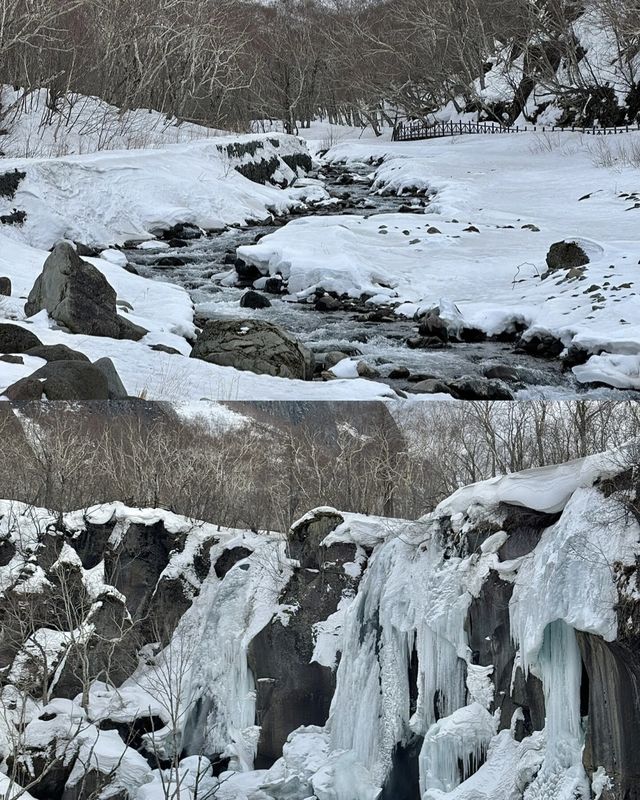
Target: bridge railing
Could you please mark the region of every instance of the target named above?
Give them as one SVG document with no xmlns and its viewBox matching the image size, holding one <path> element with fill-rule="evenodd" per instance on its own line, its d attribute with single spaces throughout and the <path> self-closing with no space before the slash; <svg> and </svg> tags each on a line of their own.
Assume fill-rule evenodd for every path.
<svg viewBox="0 0 640 800">
<path fill-rule="evenodd" d="M 509 126 L 501 125 L 496 122 L 454 122 L 429 124 L 422 120 L 401 121 L 395 126 L 392 136 L 392 141 L 408 141 L 437 138 L 469 134 L 494 134 L 499 135 L 526 132 L 574 132 L 586 135 L 609 135 L 640 131 L 640 122 L 636 125 L 628 125 L 609 128 L 572 126 L 539 125 Z"/>
</svg>

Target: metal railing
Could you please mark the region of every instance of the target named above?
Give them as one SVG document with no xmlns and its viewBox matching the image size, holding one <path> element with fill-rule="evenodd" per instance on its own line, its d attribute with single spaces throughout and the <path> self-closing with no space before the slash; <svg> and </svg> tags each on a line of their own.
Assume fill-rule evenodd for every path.
<svg viewBox="0 0 640 800">
<path fill-rule="evenodd" d="M 454 122 L 429 124 L 422 120 L 400 122 L 395 126 L 392 136 L 392 141 L 408 141 L 438 138 L 469 134 L 494 134 L 499 135 L 526 132 L 574 132 L 586 135 L 608 135 L 626 133 L 633 131 L 640 131 L 640 122 L 636 125 L 628 125 L 610 128 L 570 126 L 531 125 L 519 126 L 505 126 L 498 123 L 489 123 Z"/>
</svg>

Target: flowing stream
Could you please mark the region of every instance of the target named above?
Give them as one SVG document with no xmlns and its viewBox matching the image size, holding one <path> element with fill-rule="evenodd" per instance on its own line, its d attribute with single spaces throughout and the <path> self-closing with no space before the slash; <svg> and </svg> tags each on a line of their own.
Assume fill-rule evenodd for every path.
<svg viewBox="0 0 640 800">
<path fill-rule="evenodd" d="M 141 275 L 153 279 L 173 282 L 185 288 L 192 296 L 198 320 L 232 318 L 257 318 L 277 323 L 314 351 L 318 361 L 331 350 L 358 356 L 381 374 L 378 380 L 408 392 L 419 379 L 436 377 L 445 381 L 462 376 L 481 377 L 489 366 L 508 366 L 518 370 L 522 382 L 512 389 L 518 398 L 567 399 L 586 395 L 588 390 L 576 381 L 570 373 L 563 373 L 560 361 L 541 359 L 515 352 L 513 343 L 492 341 L 454 344 L 441 349 L 409 349 L 406 339 L 417 335 L 417 322 L 404 319 L 371 321 L 368 314 L 351 311 L 321 312 L 306 304 L 289 302 L 281 296 L 267 295 L 272 305 L 265 309 L 240 308 L 239 301 L 247 288 L 221 286 L 221 279 L 232 269 L 236 247 L 254 242 L 283 224 L 283 220 L 231 230 L 190 241 L 187 246 L 158 249 L 127 249 L 125 254 Z M 336 200 L 336 205 L 309 210 L 310 214 L 349 214 L 422 213 L 429 199 L 377 195 L 371 192 L 370 166 L 364 164 L 359 167 L 322 169 L 318 175 L 327 190 Z M 628 399 L 634 393 L 591 387 L 588 391 L 589 398 L 618 397 Z M 390 378 L 389 373 L 400 368 L 408 368 L 411 378 Z"/>
</svg>

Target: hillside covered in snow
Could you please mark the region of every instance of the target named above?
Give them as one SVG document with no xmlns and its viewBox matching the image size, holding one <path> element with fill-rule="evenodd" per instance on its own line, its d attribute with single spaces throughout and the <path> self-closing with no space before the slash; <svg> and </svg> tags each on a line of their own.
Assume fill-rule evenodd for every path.
<svg viewBox="0 0 640 800">
<path fill-rule="evenodd" d="M 637 442 L 621 449 L 558 466 L 517 473 L 463 488 L 418 521 L 386 519 L 317 508 L 298 521 L 287 534 L 224 529 L 159 510 L 140 510 L 113 503 L 57 516 L 10 500 L 1 503 L 3 620 L 2 637 L 2 782 L 8 797 L 97 798 L 152 800 L 173 796 L 235 800 L 550 800 L 626 800 L 637 797 L 639 602 L 637 580 L 640 530 L 636 505 Z"/>
</svg>

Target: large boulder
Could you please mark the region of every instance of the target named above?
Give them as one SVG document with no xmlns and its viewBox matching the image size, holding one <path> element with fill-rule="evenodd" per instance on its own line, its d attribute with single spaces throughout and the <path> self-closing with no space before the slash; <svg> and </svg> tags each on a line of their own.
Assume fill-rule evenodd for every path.
<svg viewBox="0 0 640 800">
<path fill-rule="evenodd" d="M 19 381 L 8 388 L 5 395 L 15 401 L 23 401 L 39 399 L 43 395 L 50 401 L 101 401 L 110 399 L 108 378 L 100 367 L 83 361 L 51 361 L 30 376 Z"/>
<path fill-rule="evenodd" d="M 33 348 L 42 345 L 37 336 L 25 328 L 14 324 L 4 323 L 0 325 L 0 353 L 10 353 L 15 354 L 20 353 L 24 353 Z"/>
<path fill-rule="evenodd" d="M 554 271 L 560 269 L 570 269 L 580 267 L 588 264 L 590 260 L 587 254 L 581 246 L 576 241 L 561 241 L 552 244 L 547 254 L 546 261 L 549 271 Z"/>
<path fill-rule="evenodd" d="M 93 366 L 101 371 L 107 380 L 109 396 L 109 400 L 122 399 L 128 398 L 128 394 L 124 385 L 111 359 L 104 357 L 94 362 Z"/>
<path fill-rule="evenodd" d="M 292 336 L 279 326 L 269 322 L 257 320 L 211 320 L 206 323 L 191 352 L 191 357 L 201 359 L 211 363 L 256 373 L 294 379 L 308 380 L 312 378 L 314 365 L 313 354 Z"/>
<path fill-rule="evenodd" d="M 101 272 L 89 263 L 82 260 L 70 243 L 64 241 L 57 244 L 45 262 L 42 273 L 38 276 L 25 305 L 25 312 L 29 317 L 45 309 L 50 317 L 74 333 L 123 339 L 140 340 L 147 332 L 116 313 L 116 293 Z"/>
</svg>

